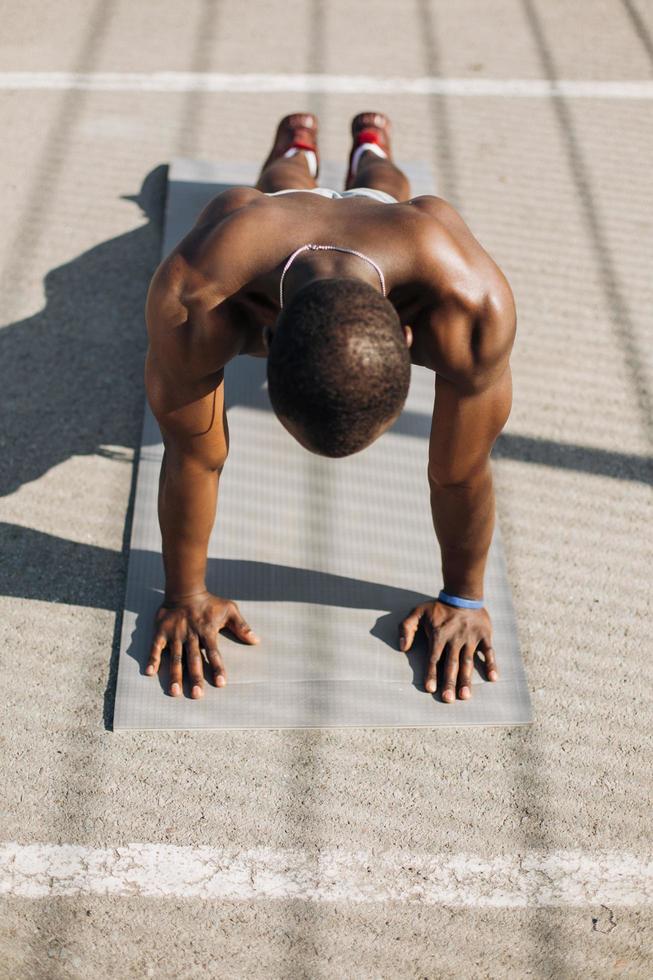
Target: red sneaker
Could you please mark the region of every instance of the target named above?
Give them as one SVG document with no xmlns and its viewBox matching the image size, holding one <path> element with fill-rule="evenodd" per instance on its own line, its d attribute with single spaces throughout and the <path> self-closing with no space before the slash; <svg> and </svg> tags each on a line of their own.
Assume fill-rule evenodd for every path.
<svg viewBox="0 0 653 980">
<path fill-rule="evenodd" d="M 317 173 L 319 173 L 319 153 L 317 143 L 318 120 L 316 116 L 310 113 L 293 113 L 282 118 L 278 126 L 272 149 L 263 166 L 263 170 L 273 161 L 283 156 L 286 151 L 293 147 L 304 150 L 309 150 L 315 152 L 317 163 Z"/>
<path fill-rule="evenodd" d="M 352 170 L 352 159 L 356 148 L 365 143 L 375 143 L 383 150 L 389 160 L 391 159 L 390 138 L 391 123 L 388 117 L 382 113 L 376 112 L 363 112 L 354 117 L 351 124 L 353 143 L 350 154 L 347 179 L 345 185 L 346 189 L 350 189 L 355 179 L 355 174 Z"/>
</svg>

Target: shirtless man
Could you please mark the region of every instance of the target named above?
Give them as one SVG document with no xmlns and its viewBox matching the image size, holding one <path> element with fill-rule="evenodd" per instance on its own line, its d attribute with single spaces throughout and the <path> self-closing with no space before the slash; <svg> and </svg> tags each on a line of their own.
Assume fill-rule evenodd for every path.
<svg viewBox="0 0 653 980">
<path fill-rule="evenodd" d="M 399 416 L 408 390 L 411 363 L 429 367 L 435 373 L 435 395 L 427 468 L 434 528 L 440 545 L 444 588 L 438 597 L 413 609 L 399 625 L 399 648 L 408 652 L 420 624 L 426 631 L 430 651 L 424 689 L 436 692 L 438 661 L 442 660 L 442 701 L 471 698 L 474 652 L 481 652 L 488 681 L 498 679 L 490 618 L 483 604 L 484 570 L 494 524 L 494 500 L 489 453 L 511 410 L 510 354 L 516 327 L 515 302 L 505 277 L 449 203 L 433 195 L 411 198 L 408 180 L 392 160 L 389 121 L 382 113 L 361 113 L 352 120 L 352 144 L 345 195 L 324 189 L 314 193 L 319 165 L 316 117 L 300 112 L 283 118 L 255 188 L 235 187 L 212 199 L 190 232 L 158 268 L 150 285 L 146 313 L 149 342 L 145 373 L 148 400 L 160 426 L 165 447 L 158 503 L 167 590 L 157 615 L 147 674 L 156 675 L 165 648 L 171 655 L 170 695 L 181 696 L 184 662 L 195 699 L 203 696 L 203 649 L 218 687 L 226 685 L 226 669 L 218 648 L 219 631 L 227 626 L 244 644 L 260 642 L 234 602 L 208 593 L 205 581 L 208 542 L 216 512 L 219 479 L 227 457 L 229 440 L 224 404 L 223 366 L 238 354 L 267 357 L 268 389 L 272 405 L 285 429 L 308 450 L 334 458 L 356 452 L 376 440 Z"/>
</svg>

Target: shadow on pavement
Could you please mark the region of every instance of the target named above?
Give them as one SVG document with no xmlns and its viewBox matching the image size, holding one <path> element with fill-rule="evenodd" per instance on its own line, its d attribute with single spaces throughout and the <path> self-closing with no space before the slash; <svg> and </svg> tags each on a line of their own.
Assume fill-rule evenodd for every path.
<svg viewBox="0 0 653 980">
<path fill-rule="evenodd" d="M 623 6 L 630 20 L 636 35 L 647 54 L 650 61 L 653 65 L 653 37 L 644 20 L 640 14 L 632 0 L 622 0 Z"/>
<path fill-rule="evenodd" d="M 124 601 L 125 571 L 127 553 L 73 541 L 29 528 L 0 521 L 0 595 L 48 602 L 119 611 Z"/>
<path fill-rule="evenodd" d="M 590 243 L 599 272 L 603 295 L 614 336 L 621 351 L 624 363 L 630 377 L 631 387 L 638 406 L 641 426 L 650 444 L 653 440 L 653 406 L 645 371 L 646 359 L 642 357 L 637 331 L 614 262 L 607 235 L 600 216 L 592 183 L 591 174 L 567 99 L 551 96 L 550 102 L 558 123 L 567 157 L 567 164 L 582 211 Z M 553 53 L 548 41 L 534 0 L 522 0 L 524 14 L 545 76 L 551 83 L 559 80 Z"/>
<path fill-rule="evenodd" d="M 146 177 L 138 201 L 149 223 L 94 247 L 71 262 L 50 271 L 44 279 L 45 307 L 36 314 L 0 330 L 0 385 L 4 399 L 0 464 L 0 496 L 12 493 L 24 483 L 31 482 L 71 456 L 101 453 L 104 445 L 134 446 L 138 440 L 143 400 L 143 367 L 146 339 L 143 311 L 149 280 L 159 260 L 160 218 L 165 190 L 166 166 L 157 167 Z"/>
</svg>

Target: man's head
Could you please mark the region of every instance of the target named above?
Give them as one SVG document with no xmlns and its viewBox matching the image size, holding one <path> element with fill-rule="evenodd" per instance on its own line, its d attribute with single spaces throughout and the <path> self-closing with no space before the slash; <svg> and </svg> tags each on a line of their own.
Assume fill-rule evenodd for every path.
<svg viewBox="0 0 653 980">
<path fill-rule="evenodd" d="M 332 278 L 313 280 L 298 290 L 280 314 L 269 348 L 267 371 L 269 395 L 273 407 L 283 424 L 307 449 L 332 458 L 346 456 L 365 448 L 399 415 L 408 393 L 411 366 L 408 341 L 394 307 L 373 287 L 357 279 Z"/>
</svg>

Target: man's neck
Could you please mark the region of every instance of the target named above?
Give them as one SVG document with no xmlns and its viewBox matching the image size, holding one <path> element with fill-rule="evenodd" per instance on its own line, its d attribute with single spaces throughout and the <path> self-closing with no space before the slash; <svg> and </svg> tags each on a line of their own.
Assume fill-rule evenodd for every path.
<svg viewBox="0 0 653 980">
<path fill-rule="evenodd" d="M 376 270 L 369 262 L 355 254 L 333 250 L 315 251 L 307 250 L 296 257 L 286 272 L 283 283 L 283 299 L 285 307 L 301 288 L 311 282 L 327 278 L 353 278 L 367 283 L 382 293 L 380 279 Z M 278 300 L 280 277 L 287 260 L 268 278 L 266 283 L 267 289 L 273 289 Z"/>
<path fill-rule="evenodd" d="M 345 251 L 343 246 L 343 251 L 337 248 L 320 250 L 306 250 L 294 259 L 283 280 L 283 295 L 284 303 L 288 303 L 298 290 L 312 281 L 327 278 L 353 278 L 365 282 L 384 293 L 385 285 L 382 274 L 375 266 L 373 261 L 351 250 Z M 294 276 L 292 271 L 299 267 Z"/>
</svg>

